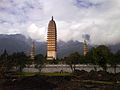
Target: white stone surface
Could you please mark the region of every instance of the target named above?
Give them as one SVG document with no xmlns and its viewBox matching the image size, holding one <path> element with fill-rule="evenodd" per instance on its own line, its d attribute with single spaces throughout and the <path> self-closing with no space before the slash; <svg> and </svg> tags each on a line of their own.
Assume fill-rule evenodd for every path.
<svg viewBox="0 0 120 90">
<path fill-rule="evenodd" d="M 47 72 L 51 73 L 56 72 L 60 72 L 62 69 L 64 73 L 65 72 L 72 72 L 71 67 L 70 69 L 69 65 L 65 65 L 59 64 L 57 65 L 44 65 L 46 66 L 42 68 L 41 72 Z M 84 70 L 90 72 L 88 71 L 94 70 L 94 66 L 92 65 L 82 65 L 78 64 L 80 65 L 76 65 L 76 69 L 80 70 Z M 29 67 L 31 68 L 25 68 L 24 67 L 23 72 L 39 72 L 39 70 L 33 67 Z M 113 73 L 114 71 L 114 69 L 109 66 L 108 65 L 108 70 L 106 71 L 111 72 Z M 118 72 L 120 72 L 120 66 L 118 66 L 116 70 Z M 103 69 L 97 66 L 97 69 L 98 71 L 101 70 Z"/>
</svg>

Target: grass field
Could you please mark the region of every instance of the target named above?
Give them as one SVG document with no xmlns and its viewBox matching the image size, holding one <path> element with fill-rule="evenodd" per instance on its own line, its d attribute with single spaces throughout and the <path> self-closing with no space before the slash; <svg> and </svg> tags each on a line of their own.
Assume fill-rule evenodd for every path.
<svg viewBox="0 0 120 90">
<path fill-rule="evenodd" d="M 14 73 L 8 73 L 7 76 L 10 76 L 18 78 L 25 77 L 33 76 L 36 75 L 40 75 L 53 76 L 75 76 L 71 73 L 47 73 L 33 72 L 18 72 Z M 104 81 L 90 80 L 81 80 L 78 78 L 77 80 L 73 80 L 73 81 L 77 81 L 80 82 L 78 81 L 85 83 L 90 83 L 103 84 L 111 85 L 115 83 L 111 81 Z M 1 81 L 1 80 L 0 79 L 0 81 Z"/>
<path fill-rule="evenodd" d="M 113 82 L 107 81 L 101 81 L 89 80 L 84 80 L 81 82 L 88 82 L 100 84 L 115 84 Z"/>
<path fill-rule="evenodd" d="M 21 77 L 28 76 L 41 75 L 54 76 L 71 76 L 73 74 L 71 73 L 39 73 L 33 72 L 35 73 L 22 72 L 18 72 L 16 73 L 9 73 L 6 75 L 10 76 Z"/>
</svg>

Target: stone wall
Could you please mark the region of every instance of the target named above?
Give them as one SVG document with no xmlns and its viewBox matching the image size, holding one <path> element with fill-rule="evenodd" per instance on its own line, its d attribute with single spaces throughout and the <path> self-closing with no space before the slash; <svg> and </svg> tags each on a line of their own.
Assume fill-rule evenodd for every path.
<svg viewBox="0 0 120 90">
<path fill-rule="evenodd" d="M 65 72 L 72 72 L 71 67 L 70 69 L 69 65 L 64 65 L 60 64 L 62 65 L 46 65 L 46 66 L 42 68 L 41 72 L 47 72 L 51 73 L 56 72 L 60 72 L 62 69 L 64 73 Z M 90 72 L 88 71 L 94 70 L 94 66 L 92 65 L 76 65 L 76 69 L 80 70 L 84 70 Z M 32 66 L 33 67 L 25 68 L 24 67 L 23 72 L 39 72 L 39 70 L 37 69 Z M 111 72 L 113 73 L 114 71 L 114 69 L 109 66 L 108 65 L 108 70 L 106 71 Z M 100 70 L 102 70 L 102 67 L 101 69 L 98 65 L 97 68 L 98 72 Z M 117 72 L 120 72 L 120 66 L 117 67 Z"/>
</svg>

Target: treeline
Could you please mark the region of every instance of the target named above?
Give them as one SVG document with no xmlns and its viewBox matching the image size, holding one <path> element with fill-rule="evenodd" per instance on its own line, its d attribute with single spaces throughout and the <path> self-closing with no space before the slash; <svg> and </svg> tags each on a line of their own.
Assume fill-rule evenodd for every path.
<svg viewBox="0 0 120 90">
<path fill-rule="evenodd" d="M 35 68 L 38 68 L 40 71 L 45 62 L 45 57 L 41 54 L 36 55 L 34 60 L 30 59 L 30 56 L 28 56 L 23 52 L 19 52 L 11 54 L 8 54 L 6 50 L 3 50 L 5 51 L 1 54 L 0 59 L 0 78 L 4 77 L 6 73 L 13 72 L 22 72 L 23 68 L 28 67 L 31 65 L 35 65 Z"/>
<path fill-rule="evenodd" d="M 74 66 L 77 64 L 89 64 L 94 65 L 94 68 L 97 72 L 97 66 L 101 67 L 104 71 L 107 71 L 108 67 L 109 64 L 113 69 L 114 67 L 114 71 L 116 74 L 116 69 L 119 64 L 120 66 L 120 51 L 119 49 L 116 53 L 112 53 L 107 46 L 103 45 L 101 45 L 95 48 L 94 47 L 89 50 L 88 51 L 88 52 L 86 56 L 84 56 L 76 52 L 71 54 L 68 56 L 63 58 L 62 61 L 63 61 L 67 64 L 70 65 L 71 69 L 74 71 L 76 67 Z"/>
<path fill-rule="evenodd" d="M 89 64 L 94 65 L 94 69 L 97 70 L 97 67 L 95 66 L 99 66 L 105 71 L 107 71 L 108 65 L 109 65 L 114 68 L 114 72 L 116 73 L 116 69 L 117 67 L 120 63 L 120 49 L 118 52 L 114 53 L 111 52 L 107 46 L 101 45 L 95 48 L 91 48 L 88 52 L 86 56 L 82 56 L 84 55 L 78 53 L 78 52 L 73 53 L 68 56 L 61 59 L 51 60 L 53 61 L 48 63 L 55 64 L 68 64 L 71 68 L 73 72 L 76 68 L 76 64 Z M 41 54 L 36 55 L 34 60 L 30 59 L 29 55 L 28 57 L 24 52 L 19 52 L 11 54 L 8 54 L 6 50 L 3 50 L 5 51 L 1 54 L 0 59 L 0 75 L 4 75 L 6 72 L 10 72 L 11 70 L 15 69 L 18 71 L 16 72 L 21 72 L 23 68 L 28 67 L 32 65 L 34 65 L 34 67 L 39 69 L 40 72 L 41 70 L 47 62 L 46 57 L 45 57 Z"/>
</svg>

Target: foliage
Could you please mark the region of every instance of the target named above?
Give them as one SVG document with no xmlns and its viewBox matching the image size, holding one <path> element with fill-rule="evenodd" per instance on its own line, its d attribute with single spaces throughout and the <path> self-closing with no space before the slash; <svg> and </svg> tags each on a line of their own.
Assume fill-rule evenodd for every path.
<svg viewBox="0 0 120 90">
<path fill-rule="evenodd" d="M 3 55 L 2 53 L 0 59 L 3 60 L 7 60 L 8 58 L 8 54 L 6 50 L 6 48 L 3 53 Z"/>
<path fill-rule="evenodd" d="M 51 64 L 58 64 L 59 60 L 58 58 L 56 59 L 50 60 L 52 61 Z"/>
<path fill-rule="evenodd" d="M 90 63 L 94 65 L 94 69 L 97 70 L 97 65 L 98 65 L 103 68 L 104 71 L 108 70 L 107 69 L 107 65 L 110 61 L 112 52 L 111 54 L 111 51 L 108 49 L 109 48 L 104 45 L 99 45 L 99 46 L 95 48 L 91 48 L 91 50 L 89 50 L 87 57 L 87 59 L 90 61 L 87 63 Z"/>
<path fill-rule="evenodd" d="M 76 63 L 77 65 L 80 61 L 80 57 L 79 53 L 76 52 L 69 55 L 69 56 L 64 58 L 66 62 L 66 64 L 68 64 L 71 68 L 72 72 L 75 71 L 76 67 Z"/>
<path fill-rule="evenodd" d="M 114 68 L 114 73 L 116 73 L 117 64 L 118 66 L 120 63 L 120 50 L 118 51 L 114 54 L 112 53 L 111 55 L 111 59 L 109 63 L 111 66 L 112 67 Z"/>
<path fill-rule="evenodd" d="M 109 48 L 103 45 L 101 45 L 99 46 L 95 49 L 95 53 L 94 54 L 98 61 L 98 65 L 103 68 L 104 71 L 108 70 L 107 69 L 107 63 L 109 62 L 111 53 L 109 49 L 107 49 Z"/>
<path fill-rule="evenodd" d="M 99 58 L 95 55 L 96 51 L 95 48 L 91 48 L 88 52 L 86 58 L 86 63 L 91 64 L 95 65 L 94 66 L 94 70 L 97 71 L 98 59 Z"/>
<path fill-rule="evenodd" d="M 11 70 L 14 65 L 14 63 L 10 58 L 10 57 L 5 49 L 4 51 L 0 58 L 0 78 L 4 78 L 5 75 L 8 71 L 9 73 L 10 68 Z"/>
<path fill-rule="evenodd" d="M 11 55 L 11 59 L 15 62 L 15 66 L 18 68 L 19 72 L 22 72 L 22 69 L 26 66 L 28 59 L 28 58 L 24 52 L 17 52 L 19 53 L 14 53 Z"/>
<path fill-rule="evenodd" d="M 45 57 L 41 54 L 39 54 L 35 56 L 34 65 L 35 63 L 35 68 L 39 69 L 40 73 L 45 63 Z"/>
<path fill-rule="evenodd" d="M 76 64 L 90 64 L 94 65 L 94 69 L 97 70 L 97 69 L 96 65 L 97 67 L 98 65 L 105 71 L 107 71 L 107 65 L 110 64 L 114 69 L 115 74 L 116 72 L 117 65 L 119 65 L 120 63 L 120 50 L 117 52 L 115 54 L 110 51 L 107 46 L 103 45 L 99 45 L 98 47 L 89 49 L 88 54 L 87 52 L 87 56 L 84 56 L 78 53 L 79 52 L 72 53 L 68 56 L 63 58 L 64 59 L 59 60 L 59 59 L 54 60 L 50 63 L 54 64 L 58 64 L 59 62 L 63 63 L 68 64 L 73 72 L 74 72 L 76 68 Z M 22 70 L 26 65 L 33 64 L 35 65 L 35 68 L 39 69 L 40 73 L 41 71 L 44 66 L 46 62 L 46 61 L 45 57 L 41 54 L 36 55 L 34 60 L 30 60 L 28 56 L 23 52 L 20 52 L 14 53 L 10 55 L 8 54 L 6 50 L 3 50 L 5 51 L 1 54 L 0 59 L 0 73 L 1 77 L 3 75 L 4 77 L 4 73 L 9 72 L 13 67 L 17 67 L 20 73 Z"/>
</svg>

